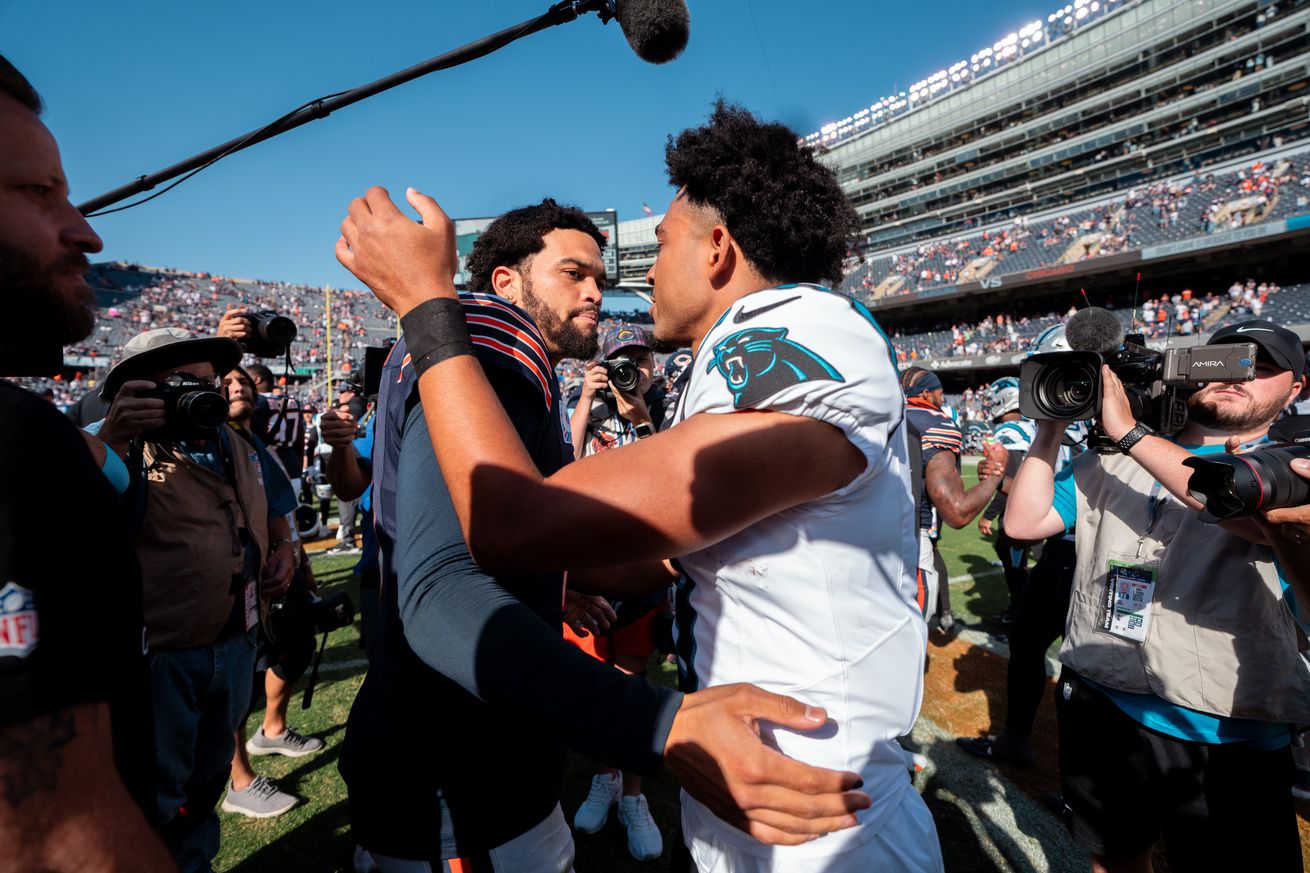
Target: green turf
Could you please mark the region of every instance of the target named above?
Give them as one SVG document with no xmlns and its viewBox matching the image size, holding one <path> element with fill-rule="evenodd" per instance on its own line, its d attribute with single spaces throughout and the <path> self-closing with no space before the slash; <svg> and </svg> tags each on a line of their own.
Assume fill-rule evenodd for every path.
<svg viewBox="0 0 1310 873">
<path fill-rule="evenodd" d="M 298 731 L 324 738 L 328 749 L 315 756 L 297 759 L 268 756 L 253 759 L 255 772 L 274 778 L 281 788 L 302 798 L 303 803 L 279 818 L 260 821 L 221 812 L 222 840 L 214 870 L 244 873 L 285 873 L 350 871 L 353 844 L 349 835 L 345 789 L 336 767 L 347 714 L 363 677 L 363 652 L 359 647 L 358 624 L 331 634 L 324 657 L 324 668 L 310 710 L 301 710 L 301 683 L 293 697 L 288 720 Z M 961 531 L 946 530 L 941 546 L 950 577 L 972 574 L 974 578 L 952 584 L 953 610 L 966 624 L 986 626 L 1007 603 L 1003 579 L 991 563 L 996 556 L 972 524 Z M 664 835 L 665 855 L 659 862 L 635 862 L 626 851 L 626 834 L 614 818 L 596 835 L 576 834 L 578 873 L 652 873 L 666 870 L 678 820 L 678 789 L 668 777 L 649 779 L 644 787 L 654 817 Z M 358 593 L 349 573 L 358 557 L 317 555 L 312 565 L 322 589 L 347 590 L 358 605 Z M 580 756 L 569 756 L 561 802 L 569 819 L 586 794 L 595 765 Z M 650 674 L 654 680 L 671 686 L 677 681 L 674 668 L 654 657 Z M 973 465 L 965 463 L 966 486 L 974 481 Z M 257 730 L 263 710 L 253 714 L 247 724 Z M 512 802 L 514 786 L 506 785 L 506 803 Z"/>
</svg>

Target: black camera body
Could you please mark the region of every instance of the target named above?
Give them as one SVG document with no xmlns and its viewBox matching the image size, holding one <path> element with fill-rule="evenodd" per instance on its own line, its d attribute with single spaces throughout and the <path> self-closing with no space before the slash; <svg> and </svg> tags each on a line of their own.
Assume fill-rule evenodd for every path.
<svg viewBox="0 0 1310 873">
<path fill-rule="evenodd" d="M 157 383 L 155 388 L 138 392 L 137 396 L 164 400 L 165 406 L 165 424 L 141 434 L 145 440 L 153 442 L 174 442 L 182 440 L 212 438 L 217 430 L 228 419 L 228 402 L 224 395 L 213 389 L 209 383 L 178 372 Z"/>
<path fill-rule="evenodd" d="M 296 325 L 291 319 L 270 309 L 245 313 L 245 317 L 249 323 L 251 332 L 249 336 L 242 341 L 242 346 L 247 353 L 260 357 L 280 357 L 285 355 L 298 333 Z"/>
<path fill-rule="evenodd" d="M 1135 418 L 1162 435 L 1174 435 L 1188 422 L 1187 401 L 1191 394 L 1210 382 L 1241 382 L 1255 379 L 1256 344 L 1238 343 L 1171 348 L 1160 353 L 1146 346 L 1143 336 L 1130 336 L 1113 352 L 1082 351 L 1052 352 L 1030 356 L 1020 367 L 1020 412 L 1032 420 L 1080 421 L 1098 417 L 1101 403 L 1101 367 L 1107 364 L 1123 383 Z"/>
<path fill-rule="evenodd" d="M 1182 463 L 1194 470 L 1188 482 L 1189 494 L 1206 508 L 1198 515 L 1202 521 L 1213 523 L 1274 509 L 1310 503 L 1310 482 L 1291 471 L 1288 466 L 1293 459 L 1310 457 L 1310 430 L 1306 430 L 1284 442 L 1272 444 L 1244 454 L 1226 453 L 1189 458 Z"/>
<path fill-rule="evenodd" d="M 641 374 L 636 361 L 631 357 L 624 355 L 620 355 L 612 359 L 600 362 L 608 373 L 610 384 L 614 389 L 626 394 L 634 394 L 640 382 Z"/>
</svg>

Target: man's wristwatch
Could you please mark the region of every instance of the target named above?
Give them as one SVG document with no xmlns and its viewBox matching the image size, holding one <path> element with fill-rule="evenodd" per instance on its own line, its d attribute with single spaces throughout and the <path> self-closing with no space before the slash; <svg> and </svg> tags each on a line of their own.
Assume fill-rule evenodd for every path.
<svg viewBox="0 0 1310 873">
<path fill-rule="evenodd" d="M 638 439 L 643 439 L 654 435 L 655 431 L 653 424 L 646 422 L 642 422 L 633 425 L 633 431 Z"/>
<path fill-rule="evenodd" d="M 1144 437 L 1154 432 L 1144 424 L 1138 423 L 1120 439 L 1116 443 L 1117 448 L 1122 452 L 1126 454 Z"/>
</svg>

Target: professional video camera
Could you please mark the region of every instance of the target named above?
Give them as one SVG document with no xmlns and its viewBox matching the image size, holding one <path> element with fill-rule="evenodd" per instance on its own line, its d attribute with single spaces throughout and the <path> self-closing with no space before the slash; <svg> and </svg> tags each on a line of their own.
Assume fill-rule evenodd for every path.
<svg viewBox="0 0 1310 873">
<path fill-rule="evenodd" d="M 1194 469 L 1188 483 L 1189 494 L 1205 506 L 1199 517 L 1204 521 L 1213 523 L 1274 509 L 1310 503 L 1310 482 L 1292 472 L 1288 466 L 1293 459 L 1310 457 L 1310 430 L 1306 430 L 1286 440 L 1240 455 L 1226 453 L 1188 458 L 1182 463 Z"/>
<path fill-rule="evenodd" d="M 245 352 L 256 356 L 277 358 L 285 355 L 297 335 L 297 328 L 293 320 L 270 309 L 245 313 L 245 317 L 250 323 L 251 334 L 241 342 Z"/>
<path fill-rule="evenodd" d="M 180 373 L 175 373 L 157 383 L 155 388 L 138 392 L 137 396 L 164 400 L 165 424 L 141 434 L 146 440 L 154 442 L 171 442 L 189 439 L 202 439 L 213 436 L 215 431 L 228 419 L 228 400 L 208 382 Z"/>
<path fill-rule="evenodd" d="M 1108 365 L 1124 384 L 1134 418 L 1163 435 L 1175 434 L 1188 422 L 1187 397 L 1209 382 L 1238 382 L 1254 380 L 1257 347 L 1253 342 L 1173 348 L 1160 352 L 1147 347 L 1143 335 L 1124 336 L 1120 321 L 1108 310 L 1092 307 L 1077 312 L 1067 324 L 1066 337 L 1072 351 L 1037 354 L 1027 359 L 1020 367 L 1020 412 L 1033 420 L 1080 421 L 1098 417 L 1101 401 L 1101 365 Z M 1095 448 L 1107 448 L 1108 442 L 1101 433 L 1090 441 Z"/>
</svg>

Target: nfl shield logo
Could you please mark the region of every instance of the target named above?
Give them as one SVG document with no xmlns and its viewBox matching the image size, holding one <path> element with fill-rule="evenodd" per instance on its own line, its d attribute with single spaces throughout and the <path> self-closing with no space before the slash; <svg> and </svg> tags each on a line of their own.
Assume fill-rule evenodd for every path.
<svg viewBox="0 0 1310 873">
<path fill-rule="evenodd" d="M 34 649 L 39 639 L 37 614 L 33 595 L 31 591 L 10 581 L 0 591 L 0 657 L 27 657 Z"/>
</svg>

